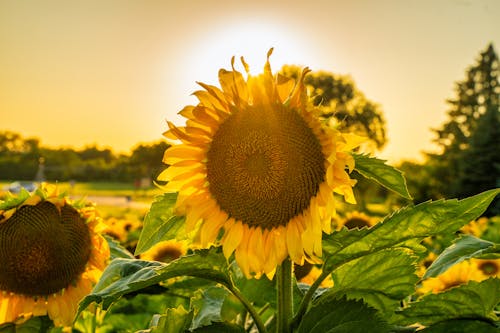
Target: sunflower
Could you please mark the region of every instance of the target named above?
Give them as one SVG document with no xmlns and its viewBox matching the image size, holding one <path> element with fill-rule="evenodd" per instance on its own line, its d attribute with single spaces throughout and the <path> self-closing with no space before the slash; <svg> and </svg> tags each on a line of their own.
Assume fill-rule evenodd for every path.
<svg viewBox="0 0 500 333">
<path fill-rule="evenodd" d="M 0 323 L 11 322 L 20 322 L 32 316 L 48 315 L 56 326 L 70 326 L 77 311 L 78 302 L 91 291 L 93 284 L 96 283 L 106 265 L 109 255 L 108 245 L 98 232 L 103 228 L 94 207 L 86 206 L 82 203 L 72 203 L 64 196 L 58 194 L 56 187 L 43 184 L 33 194 L 23 191 L 16 197 L 11 197 L 0 203 Z"/>
<path fill-rule="evenodd" d="M 472 259 L 472 263 L 476 265 L 476 266 L 485 276 L 486 277 L 500 277 L 500 259 Z"/>
<path fill-rule="evenodd" d="M 179 113 L 187 119 L 185 127 L 178 127 L 168 122 L 169 130 L 164 134 L 171 144 L 165 153 L 163 162 L 170 166 L 159 175 L 158 180 L 167 182 L 164 190 L 178 193 L 175 209 L 177 214 L 186 215 L 186 230 L 200 246 L 207 247 L 214 243 L 222 244 L 224 254 L 228 259 L 234 252 L 236 261 L 246 276 L 259 278 L 263 273 L 272 278 L 277 266 L 288 256 L 300 266 L 305 260 L 318 261 L 322 254 L 321 243 L 322 231 L 331 233 L 331 217 L 334 212 L 334 192 L 342 194 L 347 202 L 355 203 L 352 188 L 356 182 L 349 177 L 355 163 L 350 151 L 363 141 L 353 134 L 342 134 L 335 129 L 323 126 L 318 119 L 318 111 L 308 98 L 303 78 L 310 70 L 305 68 L 297 82 L 280 75 L 273 76 L 269 61 L 271 49 L 262 74 L 253 77 L 249 74 L 248 65 L 241 59 L 247 73 L 247 79 L 234 68 L 234 57 L 231 71 L 220 69 L 219 75 L 220 88 L 199 82 L 203 89 L 194 93 L 200 102 L 195 106 L 187 106 Z"/>
<path fill-rule="evenodd" d="M 427 256 L 420 261 L 418 267 L 417 275 L 420 277 L 422 277 L 433 262 L 436 260 L 437 256 L 435 252 L 430 251 Z"/>
<path fill-rule="evenodd" d="M 423 281 L 421 286 L 418 290 L 419 293 L 424 294 L 429 292 L 436 293 L 444 291 L 453 287 L 465 284 L 470 281 L 481 281 L 486 278 L 482 272 L 470 261 L 464 261 L 450 267 L 448 270 L 436 277 L 429 278 Z"/>
<path fill-rule="evenodd" d="M 376 224 L 377 220 L 374 218 L 369 216 L 364 213 L 357 211 L 347 212 L 346 216 L 337 223 L 337 230 L 341 230 L 344 226 L 348 229 L 361 228 L 366 227 L 370 227 Z"/>
<path fill-rule="evenodd" d="M 479 219 L 471 221 L 460 229 L 461 233 L 470 234 L 480 238 L 483 233 L 488 227 L 489 219 L 486 217 L 480 217 Z"/>
<path fill-rule="evenodd" d="M 187 250 L 187 245 L 185 241 L 166 240 L 168 241 L 163 241 L 156 244 L 151 248 L 145 252 L 140 255 L 140 259 L 147 260 L 158 261 L 167 263 L 176 259 L 186 254 Z"/>
</svg>

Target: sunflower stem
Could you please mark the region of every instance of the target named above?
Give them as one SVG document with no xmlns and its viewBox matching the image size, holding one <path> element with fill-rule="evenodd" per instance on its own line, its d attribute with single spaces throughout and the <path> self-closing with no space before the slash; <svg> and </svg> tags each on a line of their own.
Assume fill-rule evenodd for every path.
<svg viewBox="0 0 500 333">
<path fill-rule="evenodd" d="M 234 296 L 240 300 L 240 301 L 245 307 L 248 312 L 252 317 L 254 322 L 257 327 L 258 331 L 261 333 L 267 333 L 266 327 L 265 326 L 261 318 L 256 310 L 253 306 L 237 288 L 231 284 L 230 284 L 225 286 L 228 288 L 228 289 Z"/>
<path fill-rule="evenodd" d="M 302 300 L 300 304 L 297 312 L 292 321 L 291 326 L 296 328 L 300 323 L 301 319 L 307 310 L 310 302 L 316 291 L 325 278 L 327 278 L 330 273 L 323 270 L 319 277 L 318 277 L 307 291 Z"/>
<path fill-rule="evenodd" d="M 291 333 L 291 325 L 293 314 L 292 284 L 293 264 L 288 257 L 278 268 L 277 277 L 277 305 L 278 309 L 277 316 L 277 324 L 276 328 L 278 333 Z"/>
</svg>

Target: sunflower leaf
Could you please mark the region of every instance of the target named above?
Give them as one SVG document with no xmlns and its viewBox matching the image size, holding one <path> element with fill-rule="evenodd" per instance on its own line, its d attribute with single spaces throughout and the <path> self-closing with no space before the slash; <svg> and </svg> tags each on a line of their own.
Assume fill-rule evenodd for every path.
<svg viewBox="0 0 500 333">
<path fill-rule="evenodd" d="M 498 333 L 498 328 L 490 323 L 478 320 L 460 319 L 456 320 L 452 320 L 441 322 L 426 328 L 417 332 L 421 333 L 449 333 L 470 332 L 493 333 Z"/>
<path fill-rule="evenodd" d="M 336 269 L 332 275 L 334 282 L 334 287 L 327 294 L 345 295 L 350 299 L 363 299 L 364 302 L 390 317 L 403 299 L 415 291 L 415 284 L 418 280 L 418 276 L 415 274 L 416 268 L 415 263 L 417 258 L 411 255 L 408 250 L 401 249 L 389 249 L 373 253 L 349 262 Z"/>
<path fill-rule="evenodd" d="M 411 305 L 398 313 L 398 322 L 402 324 L 409 325 L 417 323 L 427 326 L 444 321 L 458 319 L 475 319 L 492 322 L 499 320 L 494 312 L 494 308 L 500 301 L 500 279 L 496 278 L 491 278 L 480 282 L 470 281 L 468 284 L 453 288 L 441 293 L 427 295 L 419 301 L 409 304 Z"/>
<path fill-rule="evenodd" d="M 323 295 L 317 299 L 309 310 L 304 316 L 297 330 L 297 333 L 313 333 L 334 332 L 338 333 L 345 332 L 369 332 L 373 333 L 384 332 L 389 332 L 388 324 L 380 318 L 376 310 L 368 306 L 361 301 L 357 300 L 348 300 L 344 298 L 339 299 L 332 295 Z"/>
<path fill-rule="evenodd" d="M 156 244 L 161 241 L 182 237 L 184 230 L 184 223 L 185 217 L 174 215 L 174 207 L 177 197 L 177 193 L 165 193 L 164 195 L 158 196 L 151 206 L 150 210 L 145 217 L 143 227 L 135 252 L 136 255 L 140 254 L 146 251 Z"/>
<path fill-rule="evenodd" d="M 20 192 L 16 195 L 13 195 L 9 192 L 7 196 L 4 200 L 0 200 L 0 210 L 8 210 L 10 209 L 18 206 L 25 201 L 30 197 L 30 193 L 25 189 L 21 188 Z"/>
<path fill-rule="evenodd" d="M 422 249 L 418 244 L 423 238 L 434 235 L 454 232 L 467 223 L 481 215 L 499 192 L 500 194 L 500 189 L 495 189 L 461 200 L 443 200 L 426 202 L 413 207 L 407 207 L 400 210 L 387 217 L 382 221 L 369 229 L 342 231 L 331 235 L 323 240 L 325 253 L 324 260 L 324 269 L 332 271 L 337 267 L 347 262 L 371 253 L 394 247 L 406 247 L 416 251 Z M 350 243 L 343 239 L 344 235 L 352 233 L 348 238 Z"/>
<path fill-rule="evenodd" d="M 134 259 L 134 256 L 118 242 L 114 239 L 107 235 L 103 235 L 106 240 L 110 249 L 110 256 L 111 260 L 112 260 L 116 258 L 123 258 Z"/>
<path fill-rule="evenodd" d="M 168 308 L 165 314 L 153 316 L 148 330 L 139 331 L 138 333 L 152 333 L 159 332 L 183 333 L 188 330 L 192 320 L 193 316 L 193 311 L 188 311 L 184 309 L 182 305 L 176 308 Z"/>
<path fill-rule="evenodd" d="M 422 278 L 427 278 L 434 277 L 443 273 L 450 267 L 465 260 L 483 255 L 498 250 L 494 243 L 469 235 L 465 235 L 458 239 L 450 246 L 444 250 L 434 262 L 430 266 Z"/>
<path fill-rule="evenodd" d="M 352 153 L 355 160 L 355 170 L 361 174 L 364 177 L 375 181 L 381 185 L 407 199 L 411 200 L 412 198 L 408 191 L 405 179 L 401 171 L 384 163 L 387 162 L 364 154 L 358 154 Z"/>
<path fill-rule="evenodd" d="M 93 302 L 102 303 L 102 307 L 106 309 L 114 302 L 124 295 L 134 292 L 139 292 L 143 289 L 168 279 L 181 276 L 188 276 L 201 278 L 217 282 L 227 286 L 231 285 L 231 279 L 227 262 L 222 253 L 215 248 L 207 250 L 199 250 L 190 255 L 184 256 L 167 264 L 151 261 L 124 259 L 121 258 L 113 260 L 109 266 L 105 269 L 101 278 L 91 293 L 82 300 L 79 307 L 79 313 Z"/>
<path fill-rule="evenodd" d="M 209 325 L 213 322 L 218 322 L 222 321 L 221 314 L 221 310 L 225 299 L 230 293 L 225 289 L 217 286 L 213 286 L 206 289 L 196 291 L 191 300 L 191 307 L 196 311 L 190 329 L 192 330 L 200 327 Z"/>
</svg>

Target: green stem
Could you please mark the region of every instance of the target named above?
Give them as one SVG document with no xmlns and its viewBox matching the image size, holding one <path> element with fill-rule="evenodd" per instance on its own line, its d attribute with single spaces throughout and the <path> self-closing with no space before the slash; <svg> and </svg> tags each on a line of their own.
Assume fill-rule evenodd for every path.
<svg viewBox="0 0 500 333">
<path fill-rule="evenodd" d="M 258 331 L 261 333 L 267 333 L 266 327 L 265 326 L 261 318 L 256 310 L 253 306 L 236 287 L 232 285 L 228 285 L 226 286 L 233 295 L 240 300 L 240 301 L 245 307 L 252 317 L 254 322 L 257 327 Z"/>
<path fill-rule="evenodd" d="M 323 270 L 319 277 L 318 277 L 307 291 L 302 300 L 299 306 L 299 308 L 292 322 L 292 326 L 295 327 L 299 325 L 301 320 L 303 316 L 307 310 L 310 302 L 316 291 L 325 278 L 327 278 L 330 273 Z"/>
<path fill-rule="evenodd" d="M 277 276 L 277 305 L 278 309 L 277 318 L 277 333 L 291 333 L 291 325 L 293 314 L 292 284 L 292 270 L 293 265 L 289 258 L 286 258 L 278 269 Z"/>
</svg>

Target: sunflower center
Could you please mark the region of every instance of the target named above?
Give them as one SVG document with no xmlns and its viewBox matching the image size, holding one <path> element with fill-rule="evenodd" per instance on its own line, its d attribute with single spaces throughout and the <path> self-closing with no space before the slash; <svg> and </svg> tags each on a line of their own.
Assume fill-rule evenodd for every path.
<svg viewBox="0 0 500 333">
<path fill-rule="evenodd" d="M 279 226 L 286 226 L 289 220 L 301 213 L 309 207 L 311 198 L 316 195 L 325 177 L 325 160 L 319 140 L 303 118 L 296 112 L 281 105 L 276 105 L 271 108 L 260 106 L 249 106 L 234 113 L 223 122 L 215 134 L 207 155 L 207 176 L 210 192 L 222 210 L 230 216 L 250 226 L 269 229 Z"/>
<path fill-rule="evenodd" d="M 498 265 L 494 262 L 490 261 L 487 261 L 482 263 L 478 266 L 479 268 L 485 275 L 492 276 L 496 275 L 498 273 L 499 269 Z"/>
<path fill-rule="evenodd" d="M 31 296 L 46 296 L 57 292 L 73 283 L 84 270 L 90 256 L 91 248 L 91 242 L 89 230 L 84 220 L 74 208 L 68 205 L 63 206 L 60 210 L 53 204 L 46 200 L 34 206 L 24 206 L 19 209 L 6 221 L 0 224 L 0 290 Z"/>
</svg>

